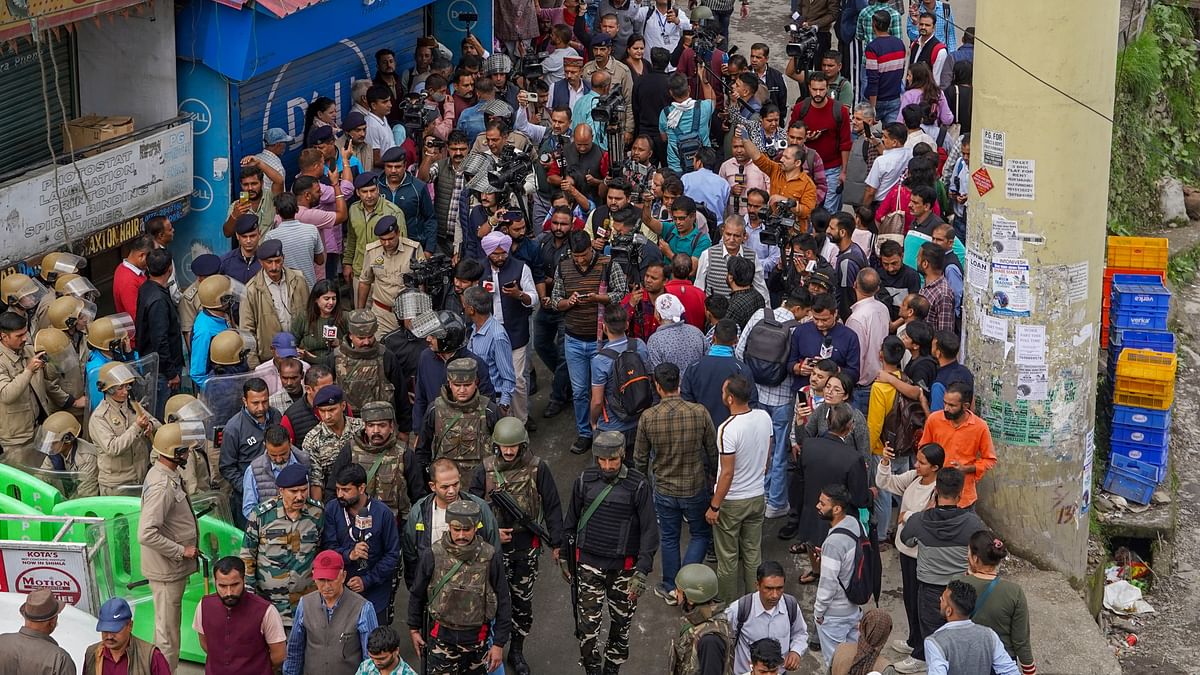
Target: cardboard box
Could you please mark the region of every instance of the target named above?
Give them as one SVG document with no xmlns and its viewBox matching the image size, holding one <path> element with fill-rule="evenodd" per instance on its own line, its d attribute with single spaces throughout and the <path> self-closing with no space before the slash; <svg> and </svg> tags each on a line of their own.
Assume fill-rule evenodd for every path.
<svg viewBox="0 0 1200 675">
<path fill-rule="evenodd" d="M 69 153 L 73 148 L 76 152 L 81 149 L 107 140 L 129 134 L 134 131 L 134 125 L 133 118 L 128 116 L 108 116 L 86 115 L 64 123 L 63 149 L 64 153 Z"/>
</svg>

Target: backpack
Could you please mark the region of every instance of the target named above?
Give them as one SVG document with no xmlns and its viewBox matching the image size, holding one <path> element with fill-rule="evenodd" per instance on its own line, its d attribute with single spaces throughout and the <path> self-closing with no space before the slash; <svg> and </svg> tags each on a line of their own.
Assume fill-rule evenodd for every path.
<svg viewBox="0 0 1200 675">
<path fill-rule="evenodd" d="M 857 605 L 866 605 L 873 597 L 877 608 L 881 591 L 882 569 L 879 551 L 868 534 L 857 536 L 842 528 L 830 530 L 830 535 L 839 534 L 857 540 L 849 584 L 842 584 L 839 577 L 838 582 L 849 601 Z M 847 518 L 855 518 L 855 514 L 847 514 Z"/>
<path fill-rule="evenodd" d="M 611 382 L 615 390 L 612 399 L 614 410 L 619 416 L 626 419 L 635 417 L 653 405 L 654 391 L 649 372 L 644 361 L 637 351 L 634 341 L 630 339 L 624 350 L 619 353 L 611 349 L 603 349 L 598 352 L 613 360 L 613 370 Z"/>
<path fill-rule="evenodd" d="M 692 161 L 698 151 L 704 145 L 699 134 L 701 123 L 703 101 L 697 100 L 692 110 L 690 130 L 680 134 L 676 141 L 676 154 L 680 163 L 681 173 L 685 174 L 693 171 Z"/>
<path fill-rule="evenodd" d="M 799 323 L 793 320 L 780 323 L 769 309 L 764 309 L 764 317 L 752 327 L 747 336 L 744 359 L 753 380 L 757 384 L 767 386 L 779 386 L 789 375 L 788 361 L 791 331 Z"/>
<path fill-rule="evenodd" d="M 846 106 L 838 101 L 830 94 L 829 99 L 834 106 L 832 112 L 833 119 L 835 124 L 835 134 L 840 135 Z M 796 119 L 803 120 L 811 109 L 811 98 L 806 98 L 799 103 L 799 111 Z"/>
<path fill-rule="evenodd" d="M 897 457 L 906 456 L 915 453 L 922 435 L 927 416 L 919 399 L 911 400 L 896 391 L 892 408 L 885 415 L 881 432 L 881 439 L 890 445 Z M 907 381 L 905 377 L 901 375 L 902 380 Z"/>
<path fill-rule="evenodd" d="M 731 657 L 732 650 L 736 650 L 745 624 L 749 619 L 752 608 L 753 594 L 747 594 L 739 599 L 737 605 L 737 624 L 732 642 Z M 788 594 L 783 594 L 782 600 L 785 605 L 789 620 L 789 626 L 794 625 L 800 613 L 796 599 Z"/>
</svg>

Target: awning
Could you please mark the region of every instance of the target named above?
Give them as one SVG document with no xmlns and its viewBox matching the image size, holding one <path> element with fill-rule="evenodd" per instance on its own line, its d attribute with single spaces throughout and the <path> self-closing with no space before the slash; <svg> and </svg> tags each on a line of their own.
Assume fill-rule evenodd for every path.
<svg viewBox="0 0 1200 675">
<path fill-rule="evenodd" d="M 0 42 L 8 41 L 31 34 L 35 30 L 40 31 L 69 24 L 95 16 L 120 10 L 137 5 L 142 4 L 145 0 L 8 0 L 0 4 Z"/>
<path fill-rule="evenodd" d="M 254 8 L 265 13 L 281 18 L 323 1 L 324 0 L 255 0 Z M 252 0 L 212 0 L 218 3 L 234 9 L 241 9 Z"/>
</svg>

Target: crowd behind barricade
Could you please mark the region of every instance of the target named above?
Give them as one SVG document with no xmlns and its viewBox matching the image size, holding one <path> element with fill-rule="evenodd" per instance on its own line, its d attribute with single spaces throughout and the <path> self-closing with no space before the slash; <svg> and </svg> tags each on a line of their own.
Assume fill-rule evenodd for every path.
<svg viewBox="0 0 1200 675">
<path fill-rule="evenodd" d="M 240 160 L 240 192 L 223 225 L 231 250 L 190 261 L 192 284 L 180 289 L 170 250 L 174 224 L 155 217 L 125 249 L 110 292 L 116 312 L 97 317 L 98 290 L 83 275 L 86 260 L 63 252 L 43 257 L 39 274 L 4 277 L 0 321 L 0 443 L 5 461 L 53 481 L 70 497 L 142 495 L 137 537 L 155 605 L 154 645 L 132 637 L 132 610 L 120 597 L 105 603 L 83 673 L 169 673 L 178 665 L 181 621 L 191 620 L 213 674 L 372 674 L 532 672 L 523 652 L 529 637 L 563 632 L 534 624 L 533 595 L 543 548 L 568 582 L 581 668 L 589 675 L 616 675 L 629 657 L 628 633 L 646 594 L 682 611 L 667 652 L 671 674 L 794 672 L 811 648 L 832 672 L 1035 673 L 1024 594 L 999 573 L 1007 549 L 975 513 L 976 485 L 997 462 L 986 422 L 973 413 L 974 377 L 960 360 L 974 29 L 961 30 L 944 0 L 913 1 L 903 13 L 887 2 L 800 0 L 785 50 L 756 42 L 743 54 L 728 43 L 733 0 L 709 0 L 696 8 L 602 0 L 596 8 L 568 0 L 560 7 L 501 16 L 492 51 L 468 36 L 457 57 L 431 37 L 418 39 L 412 68 L 398 73 L 394 51 L 377 51 L 375 80 L 356 82 L 345 115 L 325 96 L 309 104 L 297 168 L 279 159 L 293 137 L 269 128 L 260 153 Z M 220 490 L 245 538 L 239 553 L 213 561 L 213 593 L 182 618 L 182 588 L 202 556 L 189 494 Z M 0 637 L 0 672 L 77 672 L 51 638 L 62 603 L 39 591 L 22 608 L 26 628 Z M 770 519 L 808 568 L 794 583 L 816 585 L 811 625 L 785 588 L 784 567 L 761 556 L 764 523 Z M 572 414 L 575 453 L 595 460 L 574 476 L 539 455 L 536 419 Z M 877 608 L 882 554 L 900 559 L 907 638 L 892 639 L 892 618 Z M 542 362 L 546 405 L 535 412 L 536 358 Z M 398 655 L 406 636 L 423 662 L 410 667 Z M 399 585 L 408 591 L 407 615 L 395 616 Z M 790 101 L 785 78 L 798 82 L 802 96 Z"/>
</svg>

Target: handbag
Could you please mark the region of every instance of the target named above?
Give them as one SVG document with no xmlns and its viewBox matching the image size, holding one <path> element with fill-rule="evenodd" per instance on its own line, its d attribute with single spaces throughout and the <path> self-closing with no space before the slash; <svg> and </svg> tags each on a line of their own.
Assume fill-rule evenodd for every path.
<svg viewBox="0 0 1200 675">
<path fill-rule="evenodd" d="M 896 185 L 897 195 L 895 209 L 883 217 L 878 223 L 877 228 L 879 235 L 901 235 L 905 234 L 907 214 L 907 200 L 903 198 L 903 191 L 906 189 L 901 185 Z"/>
</svg>

